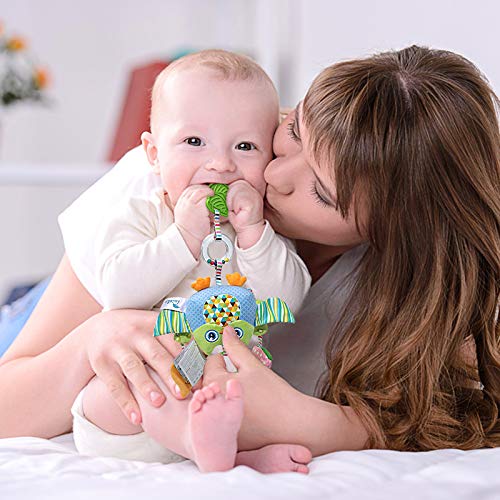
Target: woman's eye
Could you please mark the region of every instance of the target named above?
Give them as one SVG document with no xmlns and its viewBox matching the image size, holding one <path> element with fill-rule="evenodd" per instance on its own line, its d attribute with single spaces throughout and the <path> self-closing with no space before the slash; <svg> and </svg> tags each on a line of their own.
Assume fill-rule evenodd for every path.
<svg viewBox="0 0 500 500">
<path fill-rule="evenodd" d="M 329 207 L 332 206 L 330 202 L 321 196 L 316 187 L 316 186 L 314 182 L 311 186 L 311 193 L 315 198 L 317 202 L 317 203 L 325 207 Z"/>
<path fill-rule="evenodd" d="M 217 331 L 213 330 L 210 330 L 205 333 L 205 339 L 209 342 L 215 342 L 217 341 L 219 337 L 219 333 Z"/>
<path fill-rule="evenodd" d="M 186 139 L 185 138 L 184 142 L 191 146 L 199 147 L 199 146 L 203 145 L 203 143 L 201 139 L 197 137 L 190 137 Z"/>
<path fill-rule="evenodd" d="M 295 119 L 292 120 L 287 124 L 288 134 L 293 141 L 299 143 L 301 142 L 300 138 L 296 132 L 295 129 Z"/>
<path fill-rule="evenodd" d="M 255 145 L 251 143 L 247 142 L 241 142 L 243 143 L 239 143 L 236 147 L 237 150 L 248 151 L 250 151 L 256 149 Z"/>
</svg>

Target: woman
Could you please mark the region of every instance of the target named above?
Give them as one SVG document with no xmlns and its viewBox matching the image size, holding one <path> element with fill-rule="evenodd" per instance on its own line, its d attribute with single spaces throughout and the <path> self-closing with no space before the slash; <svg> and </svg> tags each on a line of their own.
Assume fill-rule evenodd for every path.
<svg viewBox="0 0 500 500">
<path fill-rule="evenodd" d="M 217 356 L 209 359 L 204 376 L 204 384 L 216 380 L 224 387 L 227 377 L 237 377 L 245 388 L 245 417 L 240 433 L 239 449 L 254 449 L 273 442 L 292 442 L 305 445 L 316 455 L 336 450 L 381 447 L 404 450 L 425 450 L 446 447 L 467 449 L 500 445 L 500 369 L 498 307 L 500 288 L 500 142 L 496 108 L 499 101 L 471 63 L 453 53 L 413 47 L 334 65 L 320 73 L 302 102 L 277 129 L 274 142 L 275 158 L 266 169 L 268 218 L 277 231 L 295 240 L 315 282 L 297 325 L 299 335 L 273 334 L 271 348 L 279 363 L 293 359 L 294 371 L 277 365 L 278 371 L 297 387 L 259 364 L 238 341 L 229 335 L 224 346 L 240 371 L 228 375 Z M 105 314 L 79 281 L 89 281 L 82 266 L 76 276 L 66 256 L 22 333 L 1 361 L 0 378 L 0 429 L 1 436 L 30 435 L 49 437 L 71 430 L 69 408 L 75 396 L 95 373 L 106 385 L 126 416 L 139 410 L 125 379 L 156 405 L 167 404 L 158 384 L 148 377 L 143 361 L 152 367 L 175 395 L 168 368 L 179 348 L 172 343 L 167 353 L 151 335 L 157 315 L 147 311 L 113 311 Z M 327 367 L 318 399 L 306 394 L 322 371 L 321 359 L 326 357 Z M 252 411 L 256 398 L 268 400 L 267 410 L 258 414 Z M 76 249 L 67 248 L 73 267 L 78 262 Z M 107 193 L 117 197 L 121 186 Z"/>
</svg>

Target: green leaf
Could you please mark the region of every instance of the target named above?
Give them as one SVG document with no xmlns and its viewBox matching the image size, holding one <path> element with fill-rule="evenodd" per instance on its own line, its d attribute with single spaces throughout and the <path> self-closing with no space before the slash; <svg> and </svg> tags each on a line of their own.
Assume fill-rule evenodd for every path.
<svg viewBox="0 0 500 500">
<path fill-rule="evenodd" d="M 221 184 L 213 183 L 208 186 L 214 191 L 214 196 L 207 197 L 206 204 L 209 211 L 215 214 L 215 210 L 218 210 L 222 216 L 228 216 L 228 210 L 226 198 L 229 187 L 225 184 Z"/>
</svg>

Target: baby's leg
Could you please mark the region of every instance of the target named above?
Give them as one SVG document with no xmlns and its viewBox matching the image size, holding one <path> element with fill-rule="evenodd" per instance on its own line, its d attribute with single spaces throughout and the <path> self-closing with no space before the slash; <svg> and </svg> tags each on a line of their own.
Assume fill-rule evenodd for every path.
<svg viewBox="0 0 500 500">
<path fill-rule="evenodd" d="M 243 416 L 243 401 L 241 395 L 241 385 L 236 380 L 232 380 L 227 383 L 225 396 L 217 384 L 212 384 L 194 393 L 192 397 L 186 400 L 180 401 L 170 398 L 160 409 L 152 408 L 136 390 L 132 390 L 139 404 L 143 417 L 143 429 L 155 440 L 167 448 L 194 461 L 202 472 L 208 472 L 229 470 L 234 466 L 237 450 L 237 437 Z M 164 392 L 166 389 L 161 380 L 155 372 L 148 368 L 149 373 Z"/>
<path fill-rule="evenodd" d="M 179 406 L 174 406 L 173 398 L 168 399 L 166 403 L 159 409 L 152 408 L 138 393 L 134 393 L 139 403 L 143 417 L 143 427 L 153 439 L 179 454 L 195 461 L 203 472 L 228 470 L 236 465 L 245 465 L 263 473 L 290 472 L 308 473 L 307 465 L 312 459 L 311 452 L 302 445 L 274 444 L 255 450 L 236 453 L 237 445 L 237 437 L 243 415 L 243 403 L 240 384 L 231 379 L 227 384 L 225 397 L 221 394 L 219 386 L 214 383 L 193 394 L 186 411 L 185 405 L 178 413 Z M 166 395 L 168 390 L 155 372 L 148 368 L 150 374 Z M 171 401 L 173 405 L 161 416 L 159 410 L 168 406 Z M 174 444 L 173 438 L 179 438 Z M 177 428 L 177 433 L 172 431 Z"/>
<path fill-rule="evenodd" d="M 94 377 L 87 386 L 83 394 L 83 412 L 86 419 L 105 431 L 111 434 L 124 435 L 128 435 L 140 433 L 144 429 L 139 425 L 133 425 L 124 415 L 112 397 L 106 385 L 99 379 L 99 378 Z"/>
<path fill-rule="evenodd" d="M 131 390 L 139 405 L 142 416 L 142 425 L 133 425 L 123 414 L 109 392 L 106 386 L 99 378 L 95 377 L 88 384 L 83 395 L 83 411 L 85 418 L 101 429 L 111 434 L 122 435 L 136 434 L 145 431 L 158 443 L 180 455 L 189 458 L 193 458 L 191 450 L 187 445 L 188 441 L 186 435 L 188 406 L 190 400 L 178 400 L 170 394 L 168 390 L 155 372 L 148 368 L 149 373 L 160 385 L 162 390 L 167 397 L 166 402 L 159 408 L 152 407 L 150 403 L 130 384 Z"/>
<path fill-rule="evenodd" d="M 131 386 L 141 411 L 143 423 L 137 426 L 130 423 L 115 403 L 104 383 L 96 377 L 89 383 L 84 393 L 83 406 L 85 417 L 100 428 L 112 434 L 125 435 L 136 434 L 144 430 L 156 441 L 164 447 L 196 462 L 201 471 L 217 471 L 228 470 L 235 465 L 246 465 L 264 473 L 293 471 L 300 472 L 308 472 L 305 466 L 311 459 L 310 453 L 306 448 L 296 445 L 270 445 L 258 450 L 236 453 L 237 436 L 243 414 L 243 402 L 239 385 L 233 379 L 226 389 L 226 398 L 222 395 L 218 386 L 212 385 L 196 392 L 194 396 L 185 400 L 178 400 L 169 394 L 168 389 L 156 373 L 147 367 L 150 374 L 167 397 L 167 401 L 159 408 L 155 408 Z"/>
</svg>

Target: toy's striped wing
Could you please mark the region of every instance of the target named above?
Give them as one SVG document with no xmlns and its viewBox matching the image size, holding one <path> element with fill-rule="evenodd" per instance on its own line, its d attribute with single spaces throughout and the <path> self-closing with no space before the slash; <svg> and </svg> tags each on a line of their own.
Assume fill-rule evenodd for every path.
<svg viewBox="0 0 500 500">
<path fill-rule="evenodd" d="M 191 330 L 186 319 L 185 313 L 168 309 L 162 309 L 158 316 L 154 331 L 154 337 L 170 333 L 179 334 L 190 334 Z"/>
<path fill-rule="evenodd" d="M 257 306 L 255 326 L 265 325 L 271 323 L 284 322 L 295 323 L 295 319 L 290 309 L 282 299 L 275 297 L 260 301 Z"/>
</svg>

